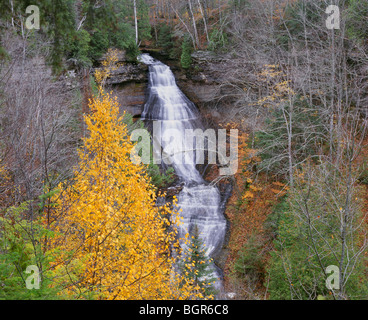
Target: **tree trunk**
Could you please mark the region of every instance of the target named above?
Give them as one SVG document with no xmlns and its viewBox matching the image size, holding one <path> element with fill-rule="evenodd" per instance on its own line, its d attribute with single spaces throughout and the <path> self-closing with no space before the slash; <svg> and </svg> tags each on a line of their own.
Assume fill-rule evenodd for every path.
<svg viewBox="0 0 368 320">
<path fill-rule="evenodd" d="M 192 43 L 194 48 L 196 47 L 196 43 L 195 39 L 193 35 L 189 29 L 187 25 L 184 21 L 180 16 L 178 10 L 177 12 L 171 3 L 171 7 L 174 12 L 183 25 L 186 29 L 192 40 Z"/>
<path fill-rule="evenodd" d="M 207 24 L 206 14 L 204 13 L 206 9 L 202 9 L 202 6 L 200 0 L 196 0 L 198 1 L 198 3 L 201 13 L 204 24 L 205 32 L 207 40 L 207 42 L 208 44 L 210 40 L 209 39 Z"/>
<path fill-rule="evenodd" d="M 134 0 L 134 10 L 135 26 L 135 35 L 136 35 L 135 37 L 136 45 L 138 45 L 138 28 L 137 15 L 137 11 L 136 0 Z"/>
<path fill-rule="evenodd" d="M 195 18 L 193 12 L 191 0 L 188 0 L 189 9 L 193 24 L 194 34 L 196 45 L 196 47 L 200 47 L 199 39 L 196 25 Z"/>
</svg>

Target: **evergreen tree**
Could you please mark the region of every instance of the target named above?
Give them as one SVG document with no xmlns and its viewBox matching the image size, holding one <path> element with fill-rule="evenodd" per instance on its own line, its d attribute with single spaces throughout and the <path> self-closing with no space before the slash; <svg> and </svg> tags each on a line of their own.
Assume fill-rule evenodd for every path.
<svg viewBox="0 0 368 320">
<path fill-rule="evenodd" d="M 191 55 L 191 51 L 192 49 L 191 44 L 188 38 L 185 38 L 182 45 L 181 64 L 181 66 L 185 69 L 189 69 L 192 63 Z"/>
<path fill-rule="evenodd" d="M 32 2 L 28 0 L 13 0 L 11 6 L 8 2 L 0 7 L 0 19 L 14 23 L 0 24 L 0 30 L 10 26 L 20 33 L 19 25 L 27 19 L 26 8 L 30 5 L 38 6 L 40 13 L 40 29 L 38 33 L 40 41 L 52 43 L 50 52 L 47 56 L 54 72 L 59 73 L 64 69 L 64 61 L 70 59 L 79 67 L 89 67 L 97 60 L 111 47 L 126 50 L 129 59 L 135 61 L 140 49 L 135 42 L 133 11 L 132 2 L 127 0 L 105 0 L 101 5 L 96 5 L 95 1 L 85 0 L 36 0 Z M 149 7 L 145 0 L 139 0 L 137 8 L 138 12 L 140 40 L 147 40 L 151 39 L 149 17 Z M 0 46 L 0 59 L 6 58 L 6 51 Z"/>
<path fill-rule="evenodd" d="M 193 233 L 190 240 L 187 240 L 187 247 L 184 251 L 182 260 L 180 264 L 180 268 L 185 278 L 194 283 L 198 288 L 198 290 L 202 292 L 206 295 L 214 295 L 216 292 L 213 286 L 213 282 L 217 279 L 212 276 L 213 271 L 211 270 L 211 266 L 212 260 L 207 256 L 204 244 L 200 237 L 199 232 L 197 225 L 195 225 L 193 229 Z"/>
</svg>

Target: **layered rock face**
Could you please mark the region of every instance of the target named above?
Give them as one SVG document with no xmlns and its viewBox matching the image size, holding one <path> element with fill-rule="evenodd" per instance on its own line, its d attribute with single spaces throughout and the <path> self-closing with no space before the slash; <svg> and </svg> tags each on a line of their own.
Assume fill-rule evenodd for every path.
<svg viewBox="0 0 368 320">
<path fill-rule="evenodd" d="M 125 111 L 137 117 L 141 114 L 145 101 L 148 82 L 148 68 L 146 64 L 133 62 L 128 60 L 124 52 L 120 52 L 118 56 L 118 64 L 120 65 L 118 69 L 112 72 L 112 75 L 107 79 L 106 83 L 109 89 L 113 91 L 113 95 L 117 97 L 120 107 L 121 114 Z M 100 59 L 103 60 L 104 56 Z"/>
<path fill-rule="evenodd" d="M 137 117 L 141 114 L 145 101 L 145 97 L 147 86 L 147 82 L 134 82 L 128 81 L 130 82 L 120 83 L 113 86 L 113 93 L 118 99 L 120 107 L 120 112 L 122 113 L 125 111 Z"/>
<path fill-rule="evenodd" d="M 228 116 L 226 109 L 222 107 L 227 103 L 226 98 L 230 94 L 229 87 L 222 85 L 227 82 L 225 71 L 228 63 L 231 57 L 225 54 L 220 55 L 207 51 L 197 51 L 192 54 L 192 69 L 184 74 L 180 68 L 174 69 L 175 75 L 177 79 L 177 83 L 180 88 L 188 97 L 192 101 L 197 105 L 203 115 L 210 116 L 215 122 L 224 120 L 224 117 Z"/>
</svg>

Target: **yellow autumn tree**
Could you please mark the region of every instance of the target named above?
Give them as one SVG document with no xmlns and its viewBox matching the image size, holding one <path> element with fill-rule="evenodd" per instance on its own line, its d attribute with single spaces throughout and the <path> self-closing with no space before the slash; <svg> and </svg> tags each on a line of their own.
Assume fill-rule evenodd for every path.
<svg viewBox="0 0 368 320">
<path fill-rule="evenodd" d="M 79 165 L 74 171 L 74 181 L 68 185 L 59 185 L 61 192 L 53 199 L 56 206 L 52 228 L 55 234 L 52 241 L 54 257 L 53 266 L 58 272 L 57 281 L 64 285 L 65 290 L 61 293 L 69 298 L 118 299 L 184 299 L 200 297 L 192 295 L 197 289 L 174 272 L 175 259 L 170 255 L 171 249 L 176 247 L 174 228 L 170 228 L 170 215 L 175 221 L 177 216 L 167 205 L 160 207 L 156 206 L 156 198 L 155 189 L 145 171 L 144 164 L 134 164 L 130 158 L 134 145 L 130 141 L 126 126 L 119 115 L 118 102 L 103 90 L 102 81 L 109 75 L 109 68 L 96 76 L 100 86 L 100 94 L 90 102 L 91 113 L 84 117 L 89 134 L 83 141 L 83 147 L 79 151 Z M 110 51 L 110 59 L 116 59 Z"/>
</svg>

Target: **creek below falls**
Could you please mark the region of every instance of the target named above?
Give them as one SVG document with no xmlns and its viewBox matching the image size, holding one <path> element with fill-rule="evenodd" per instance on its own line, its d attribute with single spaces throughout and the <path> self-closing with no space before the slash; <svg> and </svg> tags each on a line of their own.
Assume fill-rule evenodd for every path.
<svg viewBox="0 0 368 320">
<path fill-rule="evenodd" d="M 230 192 L 223 196 L 216 185 L 212 185 L 205 181 L 196 167 L 196 161 L 195 142 L 180 144 L 171 143 L 169 138 L 175 133 L 175 141 L 185 141 L 185 129 L 204 129 L 199 112 L 194 103 L 189 100 L 177 86 L 175 77 L 169 66 L 145 53 L 140 56 L 139 60 L 149 67 L 149 76 L 146 101 L 140 118 L 147 126 L 152 128 L 153 122 L 160 127 L 160 136 L 152 135 L 154 145 L 159 146 L 160 152 L 166 156 L 174 169 L 182 188 L 177 197 L 178 201 L 177 206 L 181 210 L 179 214 L 182 223 L 177 227 L 179 239 L 184 238 L 187 233 L 191 236 L 196 226 L 206 251 L 206 255 L 211 258 L 220 253 L 224 244 L 227 231 L 227 221 L 224 216 L 225 204 Z M 223 291 L 223 274 L 221 269 L 213 262 L 210 267 L 212 269 L 209 277 L 217 279 L 214 286 L 219 293 Z M 180 244 L 184 250 L 186 246 L 182 240 Z M 185 152 L 190 150 L 194 152 Z"/>
</svg>

